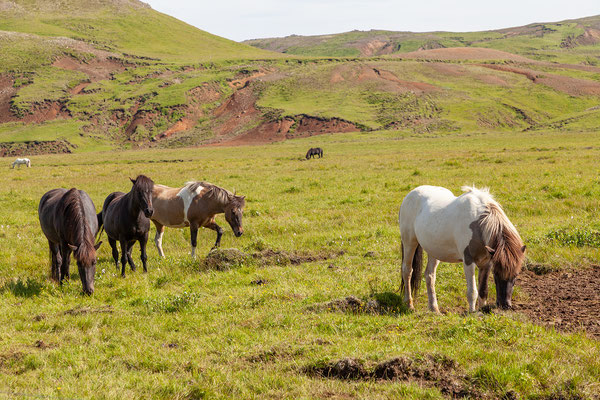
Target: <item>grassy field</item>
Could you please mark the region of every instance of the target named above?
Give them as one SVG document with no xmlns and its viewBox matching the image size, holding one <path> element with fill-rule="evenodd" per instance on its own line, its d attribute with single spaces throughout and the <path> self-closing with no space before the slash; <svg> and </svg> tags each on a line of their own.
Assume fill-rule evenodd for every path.
<svg viewBox="0 0 600 400">
<path fill-rule="evenodd" d="M 432 398 L 445 398 L 439 387 L 400 381 L 326 379 L 312 376 L 305 371 L 344 357 L 358 358 L 368 366 L 402 355 L 419 361 L 430 356 L 454 361 L 457 372 L 477 390 L 491 398 L 571 399 L 592 398 L 600 391 L 599 343 L 581 333 L 561 333 L 532 324 L 523 315 L 513 312 L 466 316 L 465 285 L 461 266 L 444 264 L 438 269 L 437 290 L 442 316 L 429 314 L 425 292 L 417 296 L 415 313 L 404 313 L 399 300 L 400 239 L 396 216 L 401 202 L 410 189 L 422 184 L 444 185 L 457 194 L 461 185 L 489 186 L 527 243 L 529 261 L 575 271 L 600 260 L 598 212 L 600 193 L 597 164 L 600 153 L 596 133 L 515 132 L 423 137 L 396 131 L 327 135 L 259 147 L 223 147 L 33 156 L 33 168 L 9 170 L 6 158 L 0 183 L 0 397 L 89 398 Z M 288 263 L 286 258 L 247 258 L 226 271 L 207 268 L 203 259 L 216 239 L 213 231 L 201 230 L 199 237 L 200 260 L 190 260 L 188 230 L 167 229 L 163 245 L 168 258 L 161 260 L 151 242 L 148 274 L 129 272 L 125 280 L 117 276 L 106 241 L 99 252 L 95 295 L 84 297 L 76 272 L 62 288 L 49 281 L 48 249 L 37 219 L 37 203 L 44 192 L 55 187 L 77 187 L 88 191 L 98 208 L 110 192 L 130 190 L 128 177 L 146 173 L 158 183 L 177 186 L 191 179 L 207 180 L 247 196 L 243 237 L 235 238 L 221 215 L 217 220 L 226 230 L 221 246 L 260 255 L 274 249 L 318 260 L 297 264 Z M 316 304 L 348 296 L 385 301 L 390 311 L 379 315 L 314 308 Z M 324 148 L 325 158 L 303 161 L 306 148 L 317 145 Z M 526 294 L 517 287 L 514 298 L 526 301 Z M 262 278 L 266 285 L 251 284 Z M 137 247 L 133 252 L 140 265 Z"/>
</svg>

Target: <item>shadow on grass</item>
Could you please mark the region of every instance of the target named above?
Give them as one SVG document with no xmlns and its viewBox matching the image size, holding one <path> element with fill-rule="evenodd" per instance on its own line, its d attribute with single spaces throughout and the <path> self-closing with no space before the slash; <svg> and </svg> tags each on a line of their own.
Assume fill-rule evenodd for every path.
<svg viewBox="0 0 600 400">
<path fill-rule="evenodd" d="M 41 292 L 44 286 L 44 284 L 35 279 L 29 278 L 25 280 L 21 278 L 17 278 L 6 283 L 0 290 L 1 293 L 9 291 L 12 292 L 15 296 L 20 297 L 29 297 L 38 296 Z"/>
</svg>

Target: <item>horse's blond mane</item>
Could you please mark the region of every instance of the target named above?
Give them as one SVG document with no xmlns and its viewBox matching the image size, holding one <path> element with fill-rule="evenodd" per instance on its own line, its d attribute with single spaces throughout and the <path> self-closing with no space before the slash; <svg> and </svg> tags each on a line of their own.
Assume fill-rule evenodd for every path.
<svg viewBox="0 0 600 400">
<path fill-rule="evenodd" d="M 485 209 L 479 218 L 479 222 L 481 229 L 484 243 L 491 248 L 495 250 L 492 256 L 492 262 L 494 266 L 494 271 L 500 274 L 503 279 L 510 279 L 518 275 L 521 270 L 524 258 L 523 246 L 523 242 L 515 227 L 510 221 L 504 212 L 500 204 L 495 201 L 489 192 L 489 189 L 478 189 L 474 187 L 462 187 L 465 192 L 478 194 L 485 204 Z"/>
</svg>

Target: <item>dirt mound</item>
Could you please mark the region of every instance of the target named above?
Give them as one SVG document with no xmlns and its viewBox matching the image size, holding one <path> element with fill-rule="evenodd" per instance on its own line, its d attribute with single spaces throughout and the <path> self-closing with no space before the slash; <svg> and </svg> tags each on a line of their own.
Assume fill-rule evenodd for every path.
<svg viewBox="0 0 600 400">
<path fill-rule="evenodd" d="M 325 260 L 342 255 L 344 251 L 335 252 L 327 251 L 313 252 L 315 253 L 305 252 L 292 252 L 281 250 L 266 249 L 253 253 L 246 253 L 234 248 L 228 249 L 212 249 L 204 260 L 202 265 L 205 269 L 220 270 L 227 270 L 238 267 L 246 263 L 253 263 L 259 266 L 274 265 L 298 265 L 303 263 L 320 261 Z"/>
<path fill-rule="evenodd" d="M 380 293 L 372 293 L 368 299 L 362 299 L 353 295 L 323 303 L 319 303 L 312 305 L 307 308 L 309 311 L 324 312 L 330 311 L 357 314 L 402 314 L 409 311 L 403 302 L 402 297 L 395 293 L 389 292 L 384 292 Z"/>
<path fill-rule="evenodd" d="M 55 140 L 53 141 L 37 141 L 15 142 L 6 142 L 0 143 L 0 157 L 9 157 L 27 155 L 54 154 L 69 153 L 77 147 L 65 140 Z"/>
<path fill-rule="evenodd" d="M 394 55 L 394 57 L 410 59 L 437 60 L 504 60 L 522 62 L 528 62 L 535 63 L 535 61 L 522 56 L 498 50 L 486 48 L 464 47 L 456 47 L 452 48 L 442 48 L 417 51 Z"/>
<path fill-rule="evenodd" d="M 383 380 L 415 382 L 423 386 L 436 387 L 445 395 L 454 398 L 487 398 L 486 393 L 474 386 L 467 377 L 459 372 L 457 363 L 453 360 L 444 356 L 430 354 L 423 357 L 397 357 L 368 368 L 363 360 L 352 358 L 345 358 L 322 365 L 312 365 L 304 368 L 303 372 L 311 376 L 347 380 Z"/>
<path fill-rule="evenodd" d="M 125 70 L 127 66 L 123 61 L 113 57 L 101 58 L 103 57 L 94 58 L 85 62 L 76 59 L 71 57 L 61 57 L 53 62 L 52 66 L 67 70 L 78 71 L 86 74 L 91 82 L 95 82 L 101 80 L 110 79 L 115 72 L 121 72 Z"/>
<path fill-rule="evenodd" d="M 379 83 L 388 91 L 403 93 L 410 92 L 419 94 L 438 91 L 440 89 L 435 86 L 427 83 L 407 81 L 399 79 L 393 72 L 373 67 L 364 67 L 355 75 L 358 82 L 367 81 L 374 81 Z"/>
<path fill-rule="evenodd" d="M 595 265 L 590 268 L 566 272 L 562 271 L 550 272 L 543 275 L 537 275 L 531 271 L 524 271 L 519 276 L 517 284 L 527 296 L 526 300 L 514 302 L 513 307 L 517 311 L 525 314 L 534 321 L 547 326 L 552 326 L 561 331 L 583 331 L 592 336 L 600 339 L 600 266 Z"/>
<path fill-rule="evenodd" d="M 14 83 L 14 78 L 10 75 L 0 75 L 0 123 L 12 121 L 16 118 L 11 111 L 10 107 L 11 103 L 10 102 L 13 96 L 16 94 L 17 90 L 13 85 Z"/>
</svg>

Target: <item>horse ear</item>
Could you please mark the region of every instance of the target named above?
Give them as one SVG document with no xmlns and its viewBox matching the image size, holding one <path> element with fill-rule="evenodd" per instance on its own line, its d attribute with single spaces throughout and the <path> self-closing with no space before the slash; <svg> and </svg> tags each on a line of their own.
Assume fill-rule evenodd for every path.
<svg viewBox="0 0 600 400">
<path fill-rule="evenodd" d="M 102 243 L 102 241 L 98 242 L 98 243 L 94 245 L 95 250 L 98 250 Z"/>
<path fill-rule="evenodd" d="M 521 249 L 522 252 L 524 253 L 527 247 L 525 244 Z"/>
<path fill-rule="evenodd" d="M 78 247 L 71 244 L 68 244 L 68 246 L 72 251 L 76 251 L 78 248 Z"/>
<path fill-rule="evenodd" d="M 485 246 L 486 249 L 490 255 L 494 255 L 495 251 L 495 250 L 488 246 Z"/>
<path fill-rule="evenodd" d="M 137 179 L 135 179 L 129 178 L 133 185 L 134 184 L 135 184 Z"/>
</svg>

